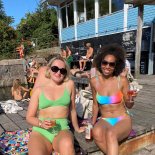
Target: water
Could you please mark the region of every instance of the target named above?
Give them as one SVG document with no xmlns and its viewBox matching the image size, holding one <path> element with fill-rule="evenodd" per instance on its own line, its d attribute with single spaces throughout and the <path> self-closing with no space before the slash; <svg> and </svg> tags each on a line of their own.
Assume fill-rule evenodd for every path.
<svg viewBox="0 0 155 155">
<path fill-rule="evenodd" d="M 0 101 L 4 101 L 10 99 L 12 99 L 11 92 L 11 87 L 2 87 L 4 88 L 0 88 Z"/>
</svg>

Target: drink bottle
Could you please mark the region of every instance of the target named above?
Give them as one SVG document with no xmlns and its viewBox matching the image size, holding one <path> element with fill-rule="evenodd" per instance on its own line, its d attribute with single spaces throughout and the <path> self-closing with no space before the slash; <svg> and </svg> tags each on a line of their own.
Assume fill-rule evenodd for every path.
<svg viewBox="0 0 155 155">
<path fill-rule="evenodd" d="M 89 113 L 88 117 L 88 121 L 87 126 L 85 132 L 85 139 L 87 142 L 92 141 L 92 130 L 93 126 L 91 120 L 91 116 Z"/>
</svg>

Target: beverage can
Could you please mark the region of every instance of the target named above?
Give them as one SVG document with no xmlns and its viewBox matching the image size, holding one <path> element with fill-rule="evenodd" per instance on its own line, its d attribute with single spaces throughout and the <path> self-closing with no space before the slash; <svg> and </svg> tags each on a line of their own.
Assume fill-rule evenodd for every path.
<svg viewBox="0 0 155 155">
<path fill-rule="evenodd" d="M 88 125 L 86 128 L 85 133 L 85 137 L 86 141 L 92 140 L 92 126 L 93 125 L 89 124 Z"/>
</svg>

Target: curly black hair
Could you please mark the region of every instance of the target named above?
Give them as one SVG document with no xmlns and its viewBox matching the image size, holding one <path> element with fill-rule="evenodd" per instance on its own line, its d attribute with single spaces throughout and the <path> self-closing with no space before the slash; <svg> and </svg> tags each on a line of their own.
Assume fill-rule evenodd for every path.
<svg viewBox="0 0 155 155">
<path fill-rule="evenodd" d="M 116 59 L 116 64 L 115 69 L 113 74 L 114 76 L 118 76 L 123 70 L 125 67 L 125 59 L 126 51 L 118 44 L 109 44 L 104 46 L 100 49 L 100 50 L 98 54 L 97 54 L 94 59 L 94 63 L 95 67 L 99 70 L 98 71 L 102 73 L 101 67 L 101 63 L 104 58 L 108 55 L 113 55 Z"/>
</svg>

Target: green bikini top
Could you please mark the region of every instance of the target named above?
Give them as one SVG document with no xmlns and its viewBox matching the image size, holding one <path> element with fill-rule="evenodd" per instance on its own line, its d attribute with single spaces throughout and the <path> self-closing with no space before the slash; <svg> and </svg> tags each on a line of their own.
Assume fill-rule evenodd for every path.
<svg viewBox="0 0 155 155">
<path fill-rule="evenodd" d="M 42 109 L 48 108 L 49 107 L 60 106 L 64 106 L 68 107 L 70 103 L 70 93 L 69 92 L 65 87 L 63 95 L 58 99 L 54 100 L 51 100 L 47 99 L 44 93 L 45 92 L 41 92 L 40 96 L 39 97 L 39 110 Z"/>
</svg>

